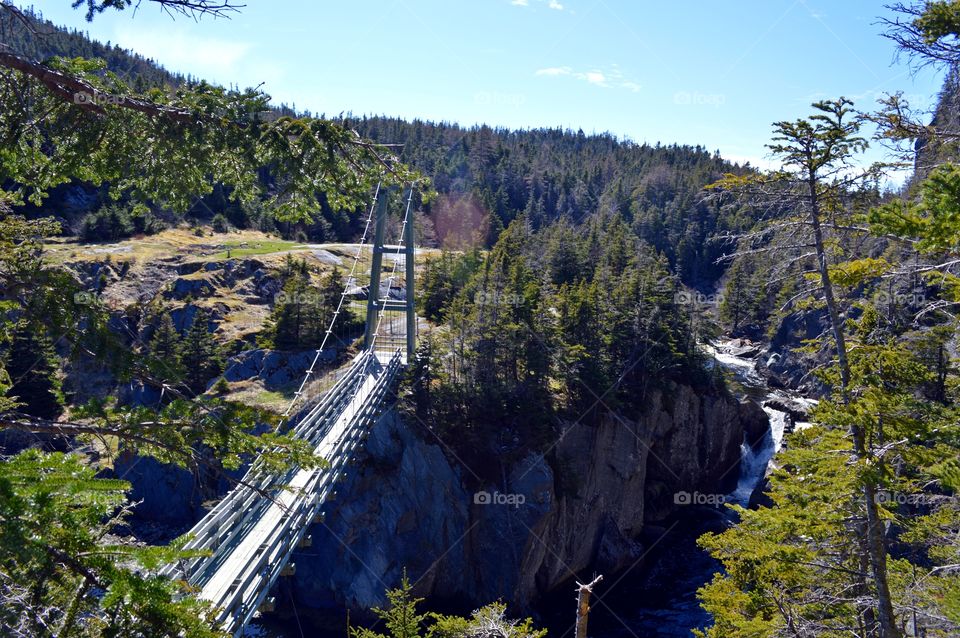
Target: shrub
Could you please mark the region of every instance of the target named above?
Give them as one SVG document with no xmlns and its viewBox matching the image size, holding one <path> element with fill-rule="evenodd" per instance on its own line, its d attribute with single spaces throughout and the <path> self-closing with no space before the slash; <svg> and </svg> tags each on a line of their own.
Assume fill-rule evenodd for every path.
<svg viewBox="0 0 960 638">
<path fill-rule="evenodd" d="M 82 221 L 79 234 L 81 241 L 90 242 L 116 241 L 137 234 L 153 234 L 162 230 L 165 226 L 162 221 L 157 218 L 146 207 L 139 207 L 143 210 L 121 204 L 115 203 L 103 207 L 85 216 Z"/>
<path fill-rule="evenodd" d="M 215 233 L 227 233 L 230 229 L 230 224 L 226 216 L 221 213 L 217 213 L 211 220 L 211 226 Z"/>
</svg>

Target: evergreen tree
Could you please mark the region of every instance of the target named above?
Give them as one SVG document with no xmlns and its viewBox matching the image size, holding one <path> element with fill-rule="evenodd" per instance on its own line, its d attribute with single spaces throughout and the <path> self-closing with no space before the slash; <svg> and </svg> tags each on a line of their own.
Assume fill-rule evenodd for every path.
<svg viewBox="0 0 960 638">
<path fill-rule="evenodd" d="M 747 334 L 755 338 L 762 335 L 768 317 L 766 272 L 763 266 L 757 264 L 755 259 L 741 257 L 734 260 L 727 272 L 722 298 L 719 303 L 719 319 L 725 324 L 729 333 L 733 335 Z"/>
<path fill-rule="evenodd" d="M 388 606 L 384 609 L 374 607 L 373 611 L 383 622 L 388 632 L 389 638 L 420 638 L 423 633 L 428 615 L 417 611 L 417 606 L 424 600 L 420 598 L 413 598 L 412 587 L 404 569 L 400 587 L 387 591 Z M 385 636 L 364 628 L 360 629 L 351 629 L 351 638 L 385 638 Z"/>
<path fill-rule="evenodd" d="M 16 326 L 13 331 L 9 350 L 6 356 L 5 367 L 12 383 L 8 392 L 20 405 L 19 409 L 28 414 L 46 419 L 56 419 L 63 411 L 64 400 L 58 375 L 59 363 L 51 341 L 43 328 L 21 321 Z"/>
<path fill-rule="evenodd" d="M 190 556 L 179 549 L 183 544 L 141 547 L 127 543 L 105 544 L 105 538 L 124 522 L 126 494 L 131 485 L 120 480 L 97 478 L 97 470 L 86 463 L 80 455 L 46 454 L 29 449 L 0 463 L 0 551 L 4 567 L 0 572 L 0 632 L 5 636 L 107 638 L 122 636 L 188 636 L 192 638 L 222 638 L 225 634 L 214 627 L 215 613 L 208 604 L 187 596 L 175 581 L 151 575 L 161 564 Z"/>
<path fill-rule="evenodd" d="M 273 347 L 282 350 L 292 350 L 305 346 L 305 342 L 310 338 L 309 332 L 312 326 L 310 311 L 312 307 L 307 297 L 310 293 L 309 280 L 308 275 L 297 273 L 287 279 L 268 320 L 267 329 Z"/>
<path fill-rule="evenodd" d="M 954 478 L 960 468 L 960 431 L 957 424 L 955 367 L 941 345 L 956 332 L 956 316 L 942 314 L 912 335 L 869 293 L 875 285 L 888 289 L 893 265 L 876 258 L 842 259 L 827 248 L 844 241 L 836 226 L 849 213 L 844 207 L 853 179 L 820 181 L 823 176 L 834 174 L 863 142 L 854 136 L 856 125 L 841 123 L 847 113 L 845 100 L 817 105 L 821 112 L 808 122 L 778 123 L 779 142 L 773 150 L 786 156 L 788 167 L 799 171 L 801 211 L 805 214 L 817 260 L 802 267 L 812 269 L 831 330 L 818 347 L 833 354 L 832 362 L 817 372 L 830 391 L 813 412 L 815 425 L 791 436 L 770 484 L 773 507 L 741 512 L 741 523 L 724 534 L 706 536 L 700 542 L 724 563 L 725 571 L 700 592 L 703 603 L 716 620 L 707 636 L 841 635 L 896 637 L 901 635 L 954 636 L 960 628 L 960 570 L 955 569 L 960 551 L 954 539 L 960 530 L 960 511 Z M 930 258 L 934 265 L 916 265 L 919 273 L 935 273 L 938 282 L 957 281 L 946 269 L 957 251 L 956 200 L 950 196 L 949 167 L 925 182 L 919 202 L 896 201 L 874 208 L 867 217 L 878 234 L 890 240 L 901 236 L 915 259 Z M 927 311 L 958 301 L 960 289 L 948 283 L 939 290 L 944 299 L 931 301 Z M 768 177 L 767 186 L 789 172 Z"/>
<path fill-rule="evenodd" d="M 469 618 L 433 613 L 420 613 L 417 608 L 423 599 L 414 597 L 412 587 L 404 570 L 400 586 L 387 591 L 388 606 L 384 609 L 374 607 L 373 612 L 386 627 L 387 633 L 381 634 L 366 628 L 349 628 L 349 638 L 472 638 L 494 636 L 501 638 L 544 638 L 547 630 L 536 630 L 530 617 L 521 622 L 506 617 L 506 605 L 498 602 L 476 609 Z"/>
<path fill-rule="evenodd" d="M 276 298 L 274 307 L 267 321 L 260 341 L 263 346 L 284 350 L 293 350 L 319 347 L 323 341 L 325 333 L 339 304 L 344 288 L 343 277 L 339 270 L 333 269 L 324 276 L 317 287 L 313 286 L 311 277 L 305 261 L 296 261 L 289 258 L 281 274 L 286 278 L 282 291 Z M 333 327 L 335 335 L 352 335 L 362 323 L 344 306 Z"/>
<path fill-rule="evenodd" d="M 167 313 L 163 313 L 149 344 L 149 350 L 152 357 L 151 367 L 155 370 L 155 374 L 161 379 L 168 382 L 175 382 L 182 379 L 184 371 L 181 361 L 181 337 L 174 326 L 171 315 Z"/>
<path fill-rule="evenodd" d="M 208 328 L 209 315 L 205 309 L 198 308 L 191 325 L 179 347 L 179 355 L 184 374 L 184 381 L 191 391 L 197 394 L 203 393 L 211 379 L 223 371 L 223 362 L 216 340 Z"/>
</svg>

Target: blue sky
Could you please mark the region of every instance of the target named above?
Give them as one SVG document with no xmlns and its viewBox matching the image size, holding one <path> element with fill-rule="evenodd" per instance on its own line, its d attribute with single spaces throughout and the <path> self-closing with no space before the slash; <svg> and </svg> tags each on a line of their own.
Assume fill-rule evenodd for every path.
<svg viewBox="0 0 960 638">
<path fill-rule="evenodd" d="M 48 0 L 38 7 L 53 21 L 87 30 L 93 37 L 132 48 L 172 69 L 225 84 L 262 85 L 275 99 L 320 113 L 382 114 L 472 124 L 481 122 L 510 128 L 556 126 L 610 133 L 639 142 L 700 144 L 731 159 L 763 164 L 772 121 L 806 116 L 813 100 L 844 95 L 866 109 L 884 92 L 902 91 L 919 106 L 929 106 L 940 87 L 941 75 L 929 69 L 914 76 L 904 64 L 893 64 L 893 44 L 879 35 L 878 17 L 887 12 L 879 0 L 472 0 L 244 0 L 247 6 L 229 20 L 171 18 L 147 1 L 136 11 L 104 13 L 88 24 L 67 0 Z"/>
</svg>

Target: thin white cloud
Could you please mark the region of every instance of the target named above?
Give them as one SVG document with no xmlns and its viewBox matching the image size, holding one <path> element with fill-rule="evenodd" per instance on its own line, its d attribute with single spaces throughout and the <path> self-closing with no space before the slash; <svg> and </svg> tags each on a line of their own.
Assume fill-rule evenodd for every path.
<svg viewBox="0 0 960 638">
<path fill-rule="evenodd" d="M 590 71 L 583 74 L 583 79 L 585 79 L 588 83 L 600 86 L 607 86 L 606 79 L 605 75 L 599 71 Z"/>
<path fill-rule="evenodd" d="M 570 75 L 574 71 L 569 67 L 548 67 L 536 71 L 535 74 L 541 76 L 559 76 Z"/>
<path fill-rule="evenodd" d="M 625 77 L 618 65 L 614 64 L 606 70 L 594 69 L 579 71 L 568 66 L 548 67 L 535 70 L 535 76 L 556 77 L 568 76 L 595 86 L 606 88 L 618 88 L 627 90 L 635 93 L 640 91 L 642 87 L 640 83 Z"/>
<path fill-rule="evenodd" d="M 537 0 L 535 1 L 546 5 L 549 9 L 557 11 L 564 11 L 565 7 L 559 0 Z M 530 7 L 530 0 L 511 0 L 511 5 L 515 6 L 526 7 Z"/>
<path fill-rule="evenodd" d="M 184 30 L 160 32 L 132 25 L 120 27 L 116 31 L 115 42 L 144 56 L 155 60 L 171 71 L 194 74 L 209 80 L 228 83 L 236 79 L 239 70 L 247 61 L 248 54 L 252 48 L 252 44 L 244 41 L 223 40 L 196 36 Z"/>
</svg>

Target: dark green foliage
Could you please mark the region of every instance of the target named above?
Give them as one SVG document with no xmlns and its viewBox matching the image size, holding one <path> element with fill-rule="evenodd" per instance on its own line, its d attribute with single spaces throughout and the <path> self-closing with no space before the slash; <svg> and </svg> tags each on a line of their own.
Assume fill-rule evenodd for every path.
<svg viewBox="0 0 960 638">
<path fill-rule="evenodd" d="M 106 62 L 109 69 L 120 76 L 135 79 L 141 90 L 151 87 L 177 86 L 187 81 L 184 76 L 166 71 L 151 60 L 131 50 L 109 43 L 104 44 L 90 39 L 82 30 L 59 27 L 46 20 L 38 13 L 27 10 L 26 14 L 35 20 L 35 34 L 11 21 L 4 31 L 4 41 L 11 51 L 33 60 L 47 60 L 54 57 L 77 57 L 102 59 Z"/>
<path fill-rule="evenodd" d="M 223 395 L 229 392 L 230 388 L 229 384 L 224 377 L 220 377 L 214 385 L 213 388 L 214 393 L 218 395 Z"/>
<path fill-rule="evenodd" d="M 54 419 L 60 415 L 63 409 L 64 400 L 58 375 L 59 361 L 52 344 L 43 327 L 22 321 L 14 328 L 9 349 L 5 357 L 5 367 L 13 386 L 7 392 L 21 404 L 19 409 L 28 414 L 47 419 Z"/>
<path fill-rule="evenodd" d="M 221 213 L 217 213 L 211 220 L 211 228 L 218 233 L 227 233 L 230 229 L 230 224 L 226 216 Z"/>
<path fill-rule="evenodd" d="M 167 382 L 175 382 L 183 379 L 184 371 L 181 361 L 181 338 L 175 328 L 170 313 L 163 313 L 149 344 L 149 353 L 153 359 L 150 363 L 156 377 Z"/>
<path fill-rule="evenodd" d="M 98 211 L 89 214 L 83 219 L 79 234 L 82 241 L 88 242 L 115 241 L 130 236 L 133 232 L 133 225 L 126 210 L 118 205 L 114 204 L 102 208 Z"/>
<path fill-rule="evenodd" d="M 766 332 L 774 300 L 770 298 L 772 290 L 778 290 L 779 286 L 772 285 L 768 282 L 770 271 L 765 262 L 758 257 L 744 256 L 734 260 L 726 275 L 719 306 L 719 318 L 727 332 L 734 336 L 745 336 L 755 339 L 761 339 Z"/>
<path fill-rule="evenodd" d="M 209 316 L 207 311 L 201 308 L 197 310 L 191 325 L 179 346 L 180 362 L 183 372 L 183 380 L 193 393 L 199 394 L 205 391 L 209 381 L 223 371 L 223 361 L 216 341 L 208 328 Z"/>
<path fill-rule="evenodd" d="M 115 204 L 110 204 L 85 216 L 82 221 L 79 232 L 80 239 L 85 242 L 100 242 L 115 241 L 139 234 L 152 234 L 158 232 L 164 228 L 164 224 L 153 215 L 148 209 L 136 210 L 127 205 Z"/>
<path fill-rule="evenodd" d="M 567 227 L 575 228 L 599 210 L 618 212 L 641 238 L 664 254 L 672 268 L 676 267 L 684 284 L 711 291 L 727 265 L 716 261 L 732 247 L 721 235 L 753 226 L 753 213 L 738 207 L 724 207 L 704 201 L 700 189 L 726 173 L 747 173 L 750 169 L 735 166 L 700 147 L 635 144 L 607 135 L 592 135 L 556 129 L 510 131 L 482 126 L 467 129 L 448 124 L 375 117 L 346 120 L 363 135 L 382 141 L 405 143 L 402 159 L 431 177 L 441 198 L 427 207 L 435 226 L 439 245 L 462 248 L 467 236 L 479 236 L 477 243 L 492 247 L 499 232 L 523 212 L 534 231 L 564 219 Z M 566 281 L 576 268 L 572 254 L 557 254 L 556 275 Z"/>
<path fill-rule="evenodd" d="M 644 408 L 647 391 L 673 379 L 709 388 L 713 382 L 704 368 L 695 343 L 704 326 L 695 305 L 685 301 L 677 278 L 671 275 L 666 260 L 642 242 L 619 215 L 595 216 L 577 233 L 568 228 L 533 230 L 524 214 L 509 226 L 482 265 L 443 312 L 444 327 L 423 346 L 413 364 L 419 372 L 411 386 L 419 414 L 450 430 L 449 442 L 468 455 L 479 454 L 506 439 L 518 452 L 549 444 L 561 419 L 595 421 L 612 410 Z M 450 271 L 452 258 L 436 266 L 437 272 Z"/>
<path fill-rule="evenodd" d="M 478 248 L 466 253 L 453 253 L 445 250 L 438 259 L 432 259 L 426 263 L 418 291 L 419 312 L 433 322 L 440 322 L 447 307 L 479 268 L 484 258 Z"/>
<path fill-rule="evenodd" d="M 499 602 L 490 604 L 476 610 L 467 618 L 434 613 L 420 613 L 417 607 L 424 599 L 414 597 L 412 586 L 404 571 L 400 586 L 387 591 L 388 606 L 384 609 L 374 607 L 373 611 L 386 628 L 387 634 L 382 634 L 367 628 L 349 628 L 349 638 L 472 638 L 494 636 L 501 638 L 544 638 L 547 630 L 536 630 L 530 617 L 523 621 L 512 620 L 506 617 L 506 605 Z"/>
<path fill-rule="evenodd" d="M 285 282 L 282 290 L 274 300 L 274 307 L 258 340 L 262 347 L 289 350 L 316 348 L 320 346 L 343 292 L 344 284 L 341 272 L 335 268 L 323 276 L 318 286 L 313 285 L 310 273 L 305 260 L 295 261 L 288 257 L 282 276 Z M 344 307 L 333 329 L 339 338 L 349 339 L 360 328 L 361 322 Z M 335 339 L 327 345 L 337 345 Z"/>
<path fill-rule="evenodd" d="M 417 611 L 418 604 L 422 602 L 423 598 L 413 598 L 412 587 L 405 572 L 398 588 L 386 592 L 388 605 L 385 609 L 374 608 L 374 612 L 384 624 L 390 638 L 418 638 L 422 635 L 428 615 Z M 386 638 L 367 629 L 357 629 L 351 628 L 350 638 Z"/>
<path fill-rule="evenodd" d="M 0 464 L 0 598 L 0 634 L 7 636 L 98 638 L 157 638 L 182 634 L 195 638 L 219 638 L 223 634 L 212 628 L 213 612 L 208 605 L 190 597 L 185 597 L 181 584 L 145 574 L 142 570 L 153 570 L 171 560 L 190 557 L 191 553 L 179 551 L 180 543 L 165 547 L 138 547 L 134 545 L 108 543 L 107 536 L 129 512 L 123 507 L 129 485 L 122 481 L 96 478 L 96 470 L 86 465 L 82 457 L 28 450 Z"/>
</svg>

